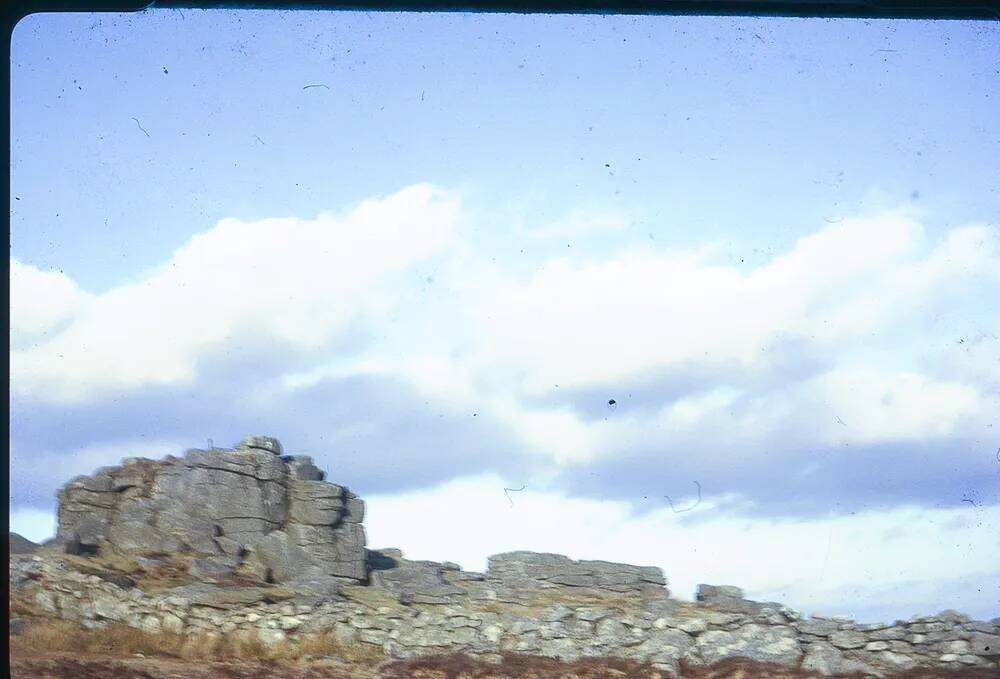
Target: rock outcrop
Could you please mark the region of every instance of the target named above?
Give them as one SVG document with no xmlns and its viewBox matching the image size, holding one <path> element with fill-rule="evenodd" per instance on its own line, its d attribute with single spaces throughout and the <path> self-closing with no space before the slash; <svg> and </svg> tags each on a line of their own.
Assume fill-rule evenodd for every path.
<svg viewBox="0 0 1000 679">
<path fill-rule="evenodd" d="M 191 564 L 196 576 L 222 576 L 239 571 L 269 582 L 297 582 L 323 592 L 334 590 L 338 581 L 363 581 L 366 577 L 362 501 L 347 488 L 324 481 L 324 475 L 307 456 L 283 456 L 281 444 L 271 437 L 251 436 L 229 449 L 191 449 L 181 459 L 171 456 L 161 461 L 135 458 L 123 460 L 122 466 L 99 469 L 94 475 L 75 478 L 59 491 L 57 542 L 69 553 L 82 554 L 108 550 L 131 557 L 185 552 L 201 557 Z"/>
<path fill-rule="evenodd" d="M 94 629 L 121 623 L 150 632 L 164 631 L 188 635 L 251 632 L 264 643 L 293 642 L 311 633 L 331 633 L 344 644 L 363 644 L 396 658 L 457 651 L 489 658 L 508 651 L 572 660 L 590 656 L 611 656 L 651 663 L 668 674 L 678 675 L 680 664 L 702 665 L 739 658 L 778 664 L 824 675 L 849 674 L 879 678 L 916 667 L 982 668 L 1000 673 L 1000 618 L 979 622 L 952 611 L 890 624 L 860 624 L 845 618 L 804 617 L 782 604 L 748 600 L 737 586 L 700 584 L 694 603 L 671 598 L 660 568 L 520 551 L 491 556 L 485 573 L 466 571 L 454 563 L 406 559 L 399 549 L 365 549 L 364 503 L 346 488 L 328 483 L 309 457 L 285 456 L 278 440 L 251 436 L 230 449 L 195 450 L 160 461 L 132 459 L 70 482 L 59 493 L 59 528 L 56 543 L 29 554 L 10 556 L 10 590 L 22 612 L 33 608 L 39 617 L 54 616 Z M 19 631 L 32 618 L 18 618 Z"/>
</svg>

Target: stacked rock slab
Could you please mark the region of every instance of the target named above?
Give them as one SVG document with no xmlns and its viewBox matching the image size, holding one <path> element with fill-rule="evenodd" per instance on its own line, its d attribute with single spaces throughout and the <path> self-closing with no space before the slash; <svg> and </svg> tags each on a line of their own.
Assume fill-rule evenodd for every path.
<svg viewBox="0 0 1000 679">
<path fill-rule="evenodd" d="M 596 560 L 572 560 L 563 555 L 522 551 L 497 554 L 488 560 L 487 580 L 495 585 L 501 598 L 515 600 L 535 595 L 539 592 L 556 588 L 572 588 L 582 592 L 586 591 L 603 593 L 611 595 L 635 595 L 648 600 L 664 600 L 670 595 L 666 587 L 667 582 L 661 569 L 657 567 L 647 567 Z"/>
<path fill-rule="evenodd" d="M 562 555 L 521 551 L 500 554 L 490 557 L 486 573 L 464 571 L 456 563 L 406 560 L 398 549 L 381 549 L 368 551 L 369 582 L 372 586 L 389 592 L 402 604 L 474 605 L 478 602 L 494 602 L 519 606 L 538 606 L 561 598 L 613 605 L 625 602 L 648 611 L 665 612 L 675 605 L 666 588 L 666 579 L 659 567 L 644 567 L 604 561 L 576 561 Z"/>
<path fill-rule="evenodd" d="M 462 573 L 458 567 L 430 561 L 416 561 L 404 559 L 401 551 L 394 549 L 368 551 L 369 584 L 376 588 L 388 591 L 403 605 L 417 604 L 461 604 L 467 596 L 466 590 L 451 583 L 445 573 Z"/>
<path fill-rule="evenodd" d="M 711 605 L 714 610 L 732 613 L 758 614 L 767 610 L 778 610 L 782 608 L 782 604 L 775 602 L 758 602 L 745 599 L 743 590 L 738 587 L 729 585 L 719 585 L 699 584 L 696 594 L 696 600 Z"/>
<path fill-rule="evenodd" d="M 364 503 L 346 488 L 324 481 L 324 475 L 307 456 L 282 456 L 281 444 L 271 437 L 251 436 L 229 449 L 191 449 L 181 458 L 170 456 L 163 460 L 125 459 L 121 466 L 99 469 L 94 475 L 75 478 L 59 491 L 57 542 L 69 553 L 93 553 L 108 548 L 121 554 L 139 556 L 160 553 L 185 553 L 201 555 L 198 567 L 208 571 L 240 568 L 270 582 L 322 582 L 330 579 L 365 580 Z"/>
</svg>

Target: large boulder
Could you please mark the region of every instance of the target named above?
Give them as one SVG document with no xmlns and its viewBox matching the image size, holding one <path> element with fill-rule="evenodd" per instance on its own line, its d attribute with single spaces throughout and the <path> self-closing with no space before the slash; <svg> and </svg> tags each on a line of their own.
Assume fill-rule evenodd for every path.
<svg viewBox="0 0 1000 679">
<path fill-rule="evenodd" d="M 522 551 L 517 551 L 491 556 L 488 561 L 488 576 L 498 580 L 531 580 L 555 585 L 602 588 L 617 591 L 628 591 L 645 583 L 661 586 L 666 585 L 666 579 L 659 567 L 644 567 L 604 561 L 588 560 L 575 561 L 563 555 Z"/>
<path fill-rule="evenodd" d="M 565 596 L 598 600 L 616 601 L 640 599 L 648 611 L 668 603 L 669 592 L 665 586 L 667 581 L 660 568 L 594 560 L 574 560 L 559 554 L 516 551 L 490 556 L 484 585 L 495 592 L 499 600 L 525 604 L 529 604 L 540 596 L 546 598 Z"/>
<path fill-rule="evenodd" d="M 738 587 L 730 585 L 719 585 L 699 584 L 696 593 L 696 600 L 702 602 L 708 602 L 731 599 L 744 599 L 744 593 L 742 589 Z"/>
<path fill-rule="evenodd" d="M 141 556 L 159 553 L 188 553 L 202 560 L 193 563 L 194 570 L 212 578 L 223 577 L 227 568 L 240 568 L 270 582 L 322 582 L 329 578 L 363 582 L 367 576 L 365 563 L 364 502 L 346 488 L 323 481 L 323 474 L 307 456 L 281 456 L 283 446 L 272 437 L 250 436 L 231 449 L 189 449 L 182 458 L 171 456 L 163 460 L 124 459 L 121 466 L 102 468 L 92 475 L 75 478 L 59 491 L 57 543 L 68 553 L 87 554 L 107 548 L 124 555 Z"/>
<path fill-rule="evenodd" d="M 732 613 L 741 613 L 751 615 L 769 614 L 774 618 L 773 622 L 784 622 L 786 614 L 791 612 L 781 604 L 776 602 L 761 602 L 745 599 L 743 589 L 730 585 L 721 585 L 699 584 L 696 593 L 696 601 L 705 604 L 716 611 Z"/>
<path fill-rule="evenodd" d="M 452 564 L 445 564 L 429 561 L 412 561 L 403 558 L 401 551 L 394 549 L 368 550 L 369 579 L 372 586 L 389 591 L 403 604 L 445 604 L 460 603 L 466 595 L 466 590 L 451 584 L 445 577 L 445 572 L 451 570 Z"/>
<path fill-rule="evenodd" d="M 881 672 L 861 660 L 851 657 L 841 650 L 828 643 L 816 641 L 806 645 L 805 655 L 802 661 L 801 668 L 806 671 L 815 672 L 825 676 L 859 673 L 869 676 L 882 676 Z"/>
<path fill-rule="evenodd" d="M 697 639 L 697 649 L 702 659 L 709 664 L 732 658 L 745 658 L 760 662 L 769 662 L 787 666 L 797 666 L 802 657 L 802 651 L 793 629 L 786 627 L 751 624 L 747 624 L 733 631 L 713 630 L 702 633 Z"/>
</svg>

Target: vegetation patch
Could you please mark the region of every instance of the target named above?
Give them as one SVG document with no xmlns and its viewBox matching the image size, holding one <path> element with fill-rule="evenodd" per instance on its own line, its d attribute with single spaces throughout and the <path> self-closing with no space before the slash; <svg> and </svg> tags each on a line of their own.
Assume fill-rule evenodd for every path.
<svg viewBox="0 0 1000 679">
<path fill-rule="evenodd" d="M 120 657 L 140 655 L 188 660 L 218 660 L 292 662 L 308 661 L 323 658 L 332 658 L 355 664 L 373 666 L 385 660 L 380 648 L 367 644 L 344 644 L 331 633 L 304 634 L 275 643 L 266 644 L 253 632 L 245 631 L 222 635 L 212 634 L 176 634 L 165 632 L 148 632 L 124 625 L 114 625 L 98 630 L 89 630 L 66 622 L 45 620 L 26 625 L 20 634 L 10 636 L 11 653 L 25 656 L 64 653 Z"/>
</svg>

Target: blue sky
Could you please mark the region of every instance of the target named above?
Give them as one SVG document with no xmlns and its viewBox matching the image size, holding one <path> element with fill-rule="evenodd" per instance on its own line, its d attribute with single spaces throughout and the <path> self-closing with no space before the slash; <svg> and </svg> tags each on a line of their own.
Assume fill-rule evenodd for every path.
<svg viewBox="0 0 1000 679">
<path fill-rule="evenodd" d="M 682 597 L 698 582 L 728 581 L 793 606 L 879 619 L 956 606 L 985 617 L 1000 615 L 1000 436 L 1000 235 L 999 30 L 991 23 L 725 18 L 378 14 L 159 10 L 133 15 L 34 15 L 18 24 L 12 39 L 11 265 L 12 269 L 11 526 L 40 539 L 50 530 L 55 490 L 71 476 L 134 454 L 158 456 L 255 432 L 274 434 L 368 498 L 370 542 L 479 568 L 488 554 L 520 547 L 661 565 Z M 703 500 L 692 512 L 673 514 L 664 496 L 694 504 L 697 480 Z M 527 486 L 512 506 L 501 488 Z M 454 532 L 425 527 L 438 515 Z"/>
</svg>

